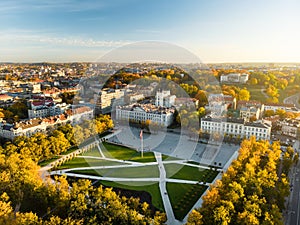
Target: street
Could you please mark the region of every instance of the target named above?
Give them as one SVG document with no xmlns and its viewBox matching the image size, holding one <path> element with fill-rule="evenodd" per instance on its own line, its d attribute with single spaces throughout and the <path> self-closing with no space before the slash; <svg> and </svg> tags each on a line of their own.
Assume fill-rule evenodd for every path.
<svg viewBox="0 0 300 225">
<path fill-rule="evenodd" d="M 300 180 L 299 176 L 300 172 L 300 164 L 298 163 L 297 165 L 292 168 L 290 175 L 291 193 L 289 197 L 288 196 L 287 209 L 287 214 L 285 214 L 285 224 L 288 225 L 299 225 L 300 221 L 300 205 L 299 207 L 300 201 Z"/>
<path fill-rule="evenodd" d="M 294 105 L 298 108 L 300 108 L 299 100 L 300 96 L 299 92 L 298 94 L 293 95 L 286 98 L 285 98 L 283 102 L 286 104 L 296 104 Z"/>
</svg>

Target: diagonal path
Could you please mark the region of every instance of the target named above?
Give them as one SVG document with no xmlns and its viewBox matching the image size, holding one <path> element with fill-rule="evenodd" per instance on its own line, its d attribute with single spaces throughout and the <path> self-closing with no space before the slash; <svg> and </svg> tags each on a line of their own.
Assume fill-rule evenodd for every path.
<svg viewBox="0 0 300 225">
<path fill-rule="evenodd" d="M 99 143 L 99 141 L 95 138 L 97 137 L 94 137 L 96 144 L 97 147 L 101 156 L 101 157 L 106 158 L 102 151 L 100 146 Z"/>
</svg>

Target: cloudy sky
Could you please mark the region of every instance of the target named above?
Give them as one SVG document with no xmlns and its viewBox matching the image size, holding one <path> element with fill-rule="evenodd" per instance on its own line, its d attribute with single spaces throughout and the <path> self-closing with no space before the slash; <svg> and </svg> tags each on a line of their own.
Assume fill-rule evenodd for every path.
<svg viewBox="0 0 300 225">
<path fill-rule="evenodd" d="M 0 62 L 32 62 L 49 61 L 53 62 L 92 61 L 111 50 L 130 43 L 147 40 L 168 42 L 183 47 L 195 54 L 204 62 L 300 62 L 300 0 L 172 0 L 85 0 L 1 0 L 0 5 Z"/>
</svg>

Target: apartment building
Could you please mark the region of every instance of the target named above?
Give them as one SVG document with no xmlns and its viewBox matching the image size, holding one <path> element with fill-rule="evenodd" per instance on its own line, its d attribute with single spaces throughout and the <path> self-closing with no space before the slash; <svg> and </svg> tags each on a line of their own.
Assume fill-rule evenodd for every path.
<svg viewBox="0 0 300 225">
<path fill-rule="evenodd" d="M 125 91 L 122 89 L 112 89 L 106 88 L 102 90 L 101 91 L 99 94 L 95 94 L 96 104 L 96 113 L 100 113 L 104 114 L 109 113 L 114 110 L 114 106 L 121 105 L 125 104 L 124 103 L 124 95 Z"/>
<path fill-rule="evenodd" d="M 0 121 L 0 137 L 6 138 L 12 140 L 18 136 L 30 136 L 37 132 L 41 132 L 46 133 L 48 129 L 57 125 L 68 123 L 76 124 L 81 122 L 85 120 L 91 120 L 94 116 L 93 110 L 91 108 L 84 106 L 79 106 L 73 109 L 69 109 L 63 114 L 58 115 L 45 118 L 36 118 L 13 123 L 13 124 L 8 123 L 5 121 Z"/>
</svg>

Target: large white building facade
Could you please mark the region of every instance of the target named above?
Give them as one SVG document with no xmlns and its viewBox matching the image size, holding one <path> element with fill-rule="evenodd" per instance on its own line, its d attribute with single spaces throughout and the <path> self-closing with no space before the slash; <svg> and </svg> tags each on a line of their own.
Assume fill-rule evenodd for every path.
<svg viewBox="0 0 300 225">
<path fill-rule="evenodd" d="M 211 134 L 218 133 L 224 135 L 231 135 L 234 137 L 248 138 L 252 136 L 254 136 L 258 139 L 263 140 L 269 140 L 271 136 L 271 124 L 266 121 L 262 121 L 252 122 L 254 123 L 247 122 L 243 119 L 220 118 L 212 118 L 208 117 L 206 118 L 202 118 L 201 121 L 201 128 L 203 132 L 206 132 Z"/>
<path fill-rule="evenodd" d="M 116 118 L 117 120 L 121 120 L 139 122 L 146 122 L 147 120 L 162 126 L 166 127 L 172 124 L 174 117 L 173 117 L 175 110 L 175 108 L 160 107 L 156 107 L 155 105 L 149 104 L 131 104 L 133 105 L 123 106 L 117 106 L 116 109 Z"/>
</svg>

